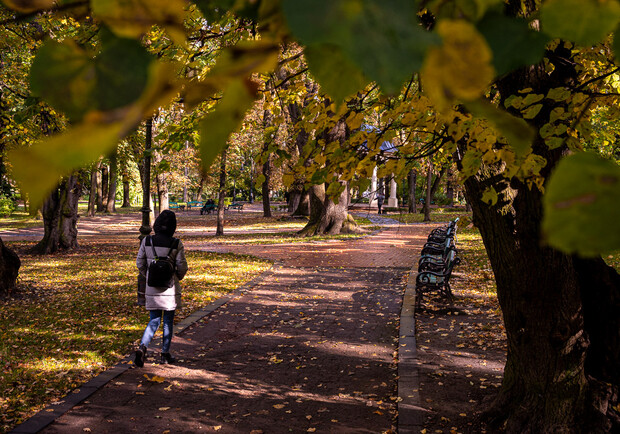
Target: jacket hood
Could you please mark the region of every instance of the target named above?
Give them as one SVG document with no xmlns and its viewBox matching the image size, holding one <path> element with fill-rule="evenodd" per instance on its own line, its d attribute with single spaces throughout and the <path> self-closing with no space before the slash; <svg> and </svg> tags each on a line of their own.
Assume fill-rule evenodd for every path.
<svg viewBox="0 0 620 434">
<path fill-rule="evenodd" d="M 169 210 L 163 210 L 156 219 L 154 223 L 153 228 L 155 234 L 160 234 L 165 235 L 171 237 L 173 236 L 177 226 L 176 217 L 175 213 Z"/>
</svg>

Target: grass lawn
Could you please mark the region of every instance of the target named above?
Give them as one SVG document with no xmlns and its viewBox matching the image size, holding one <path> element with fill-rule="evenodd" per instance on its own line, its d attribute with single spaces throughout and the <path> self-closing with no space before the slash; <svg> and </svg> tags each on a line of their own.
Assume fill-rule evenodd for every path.
<svg viewBox="0 0 620 434">
<path fill-rule="evenodd" d="M 29 243 L 10 243 L 19 252 L 22 262 L 18 292 L 12 299 L 1 300 L 0 381 L 0 432 L 5 432 L 46 405 L 60 398 L 104 369 L 113 365 L 133 348 L 148 320 L 148 315 L 143 307 L 136 306 L 136 272 L 135 263 L 136 245 L 131 244 L 83 242 L 77 251 L 46 256 L 34 256 L 24 253 Z M 220 296 L 231 291 L 270 267 L 270 262 L 248 257 L 189 251 L 187 255 L 190 270 L 182 283 L 184 307 L 177 311 L 177 319 L 182 318 Z"/>
</svg>

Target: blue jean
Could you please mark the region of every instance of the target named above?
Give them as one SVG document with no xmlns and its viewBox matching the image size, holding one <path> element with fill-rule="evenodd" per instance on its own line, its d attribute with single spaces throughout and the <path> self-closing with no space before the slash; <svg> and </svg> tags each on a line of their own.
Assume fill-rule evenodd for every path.
<svg viewBox="0 0 620 434">
<path fill-rule="evenodd" d="M 162 350 L 163 353 L 168 353 L 170 348 L 173 332 L 173 323 L 175 311 L 150 310 L 150 320 L 144 332 L 141 342 L 141 344 L 147 347 L 158 329 L 160 324 L 163 312 L 163 327 Z"/>
</svg>

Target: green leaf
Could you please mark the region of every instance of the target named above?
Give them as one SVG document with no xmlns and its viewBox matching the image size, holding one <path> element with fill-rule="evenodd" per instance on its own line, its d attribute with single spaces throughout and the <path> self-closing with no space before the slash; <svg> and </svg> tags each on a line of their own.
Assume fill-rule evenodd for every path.
<svg viewBox="0 0 620 434">
<path fill-rule="evenodd" d="M 523 113 L 524 120 L 525 119 L 532 119 L 536 117 L 542 108 L 544 106 L 541 104 L 536 104 L 529 107 L 521 113 Z"/>
<path fill-rule="evenodd" d="M 215 111 L 207 116 L 200 124 L 200 132 L 201 136 L 200 149 L 203 170 L 207 171 L 217 156 L 227 144 L 230 134 L 236 130 L 240 125 L 247 111 L 253 103 L 255 98 L 255 93 L 254 84 L 249 81 L 239 79 L 232 82 L 225 91 L 221 100 L 216 107 Z"/>
<path fill-rule="evenodd" d="M 555 38 L 560 38 L 588 46 L 599 42 L 615 29 L 620 19 L 620 4 L 615 0 L 549 0 L 541 6 L 541 25 L 542 31 Z"/>
<path fill-rule="evenodd" d="M 495 187 L 491 187 L 484 191 L 481 200 L 484 202 L 492 206 L 496 204 L 498 200 L 498 196 L 497 191 L 493 188 Z"/>
<path fill-rule="evenodd" d="M 544 218 L 542 224 L 543 235 L 551 246 L 568 253 L 578 253 L 584 256 L 591 256 L 611 251 L 620 248 L 620 184 L 620 167 L 612 162 L 608 161 L 593 153 L 578 153 L 561 160 L 548 182 L 543 200 L 544 210 Z"/>
<path fill-rule="evenodd" d="M 90 109 L 94 108 L 96 104 L 93 93 L 95 82 L 92 78 L 95 74 L 94 65 L 84 51 L 71 41 L 60 43 L 52 41 L 46 41 L 39 50 L 34 58 L 29 77 L 31 89 L 34 94 L 41 97 L 52 106 L 66 114 L 70 119 L 79 120 Z"/>
<path fill-rule="evenodd" d="M 415 2 L 407 0 L 386 0 L 379 2 L 368 0 L 296 0 L 282 2 L 282 8 L 288 24 L 295 36 L 307 47 L 324 44 L 339 48 L 352 64 L 357 66 L 363 75 L 378 82 L 385 91 L 391 93 L 398 92 L 404 81 L 421 68 L 425 53 L 429 47 L 439 42 L 438 36 L 423 29 L 417 21 Z"/>
<path fill-rule="evenodd" d="M 339 47 L 327 44 L 316 44 L 305 49 L 304 53 L 312 74 L 321 85 L 323 91 L 330 95 L 336 101 L 343 101 L 346 97 L 351 95 L 364 88 L 369 81 L 363 75 L 359 69 L 344 55 Z"/>
<path fill-rule="evenodd" d="M 154 58 L 134 39 L 118 38 L 104 31 L 102 37 L 102 51 L 94 58 L 71 41 L 60 43 L 49 41 L 45 42 L 35 57 L 30 73 L 31 88 L 34 94 L 42 97 L 54 107 L 63 112 L 73 121 L 79 121 L 87 112 L 97 110 L 105 111 L 125 106 L 138 99 L 147 85 L 149 67 Z"/>
<path fill-rule="evenodd" d="M 515 117 L 485 100 L 479 99 L 479 100 L 468 102 L 466 106 L 474 116 L 486 119 L 500 133 L 504 136 L 513 149 L 517 156 L 525 155 L 531 148 L 531 144 L 535 135 L 535 130 L 522 119 Z"/>
<path fill-rule="evenodd" d="M 49 193 L 58 183 L 61 177 L 67 175 L 75 168 L 81 167 L 103 155 L 108 154 L 118 142 L 124 125 L 120 122 L 115 124 L 107 124 L 97 125 L 84 123 L 58 135 L 50 137 L 29 147 L 20 148 L 10 152 L 8 157 L 13 167 L 13 175 L 24 191 L 28 192 L 35 209 L 42 203 Z"/>
<path fill-rule="evenodd" d="M 498 75 L 502 75 L 520 66 L 536 64 L 542 59 L 549 37 L 542 33 L 532 30 L 526 20 L 509 17 L 497 11 L 493 11 L 486 14 L 482 20 L 475 25 L 487 41 L 493 53 L 493 63 Z"/>
</svg>

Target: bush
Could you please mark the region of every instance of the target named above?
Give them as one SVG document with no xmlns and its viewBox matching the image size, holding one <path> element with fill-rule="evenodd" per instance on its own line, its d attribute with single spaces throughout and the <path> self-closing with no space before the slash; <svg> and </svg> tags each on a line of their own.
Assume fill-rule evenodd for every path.
<svg viewBox="0 0 620 434">
<path fill-rule="evenodd" d="M 12 214 L 16 207 L 14 202 L 12 199 L 5 196 L 0 196 L 0 214 L 4 217 L 8 217 Z"/>
</svg>

